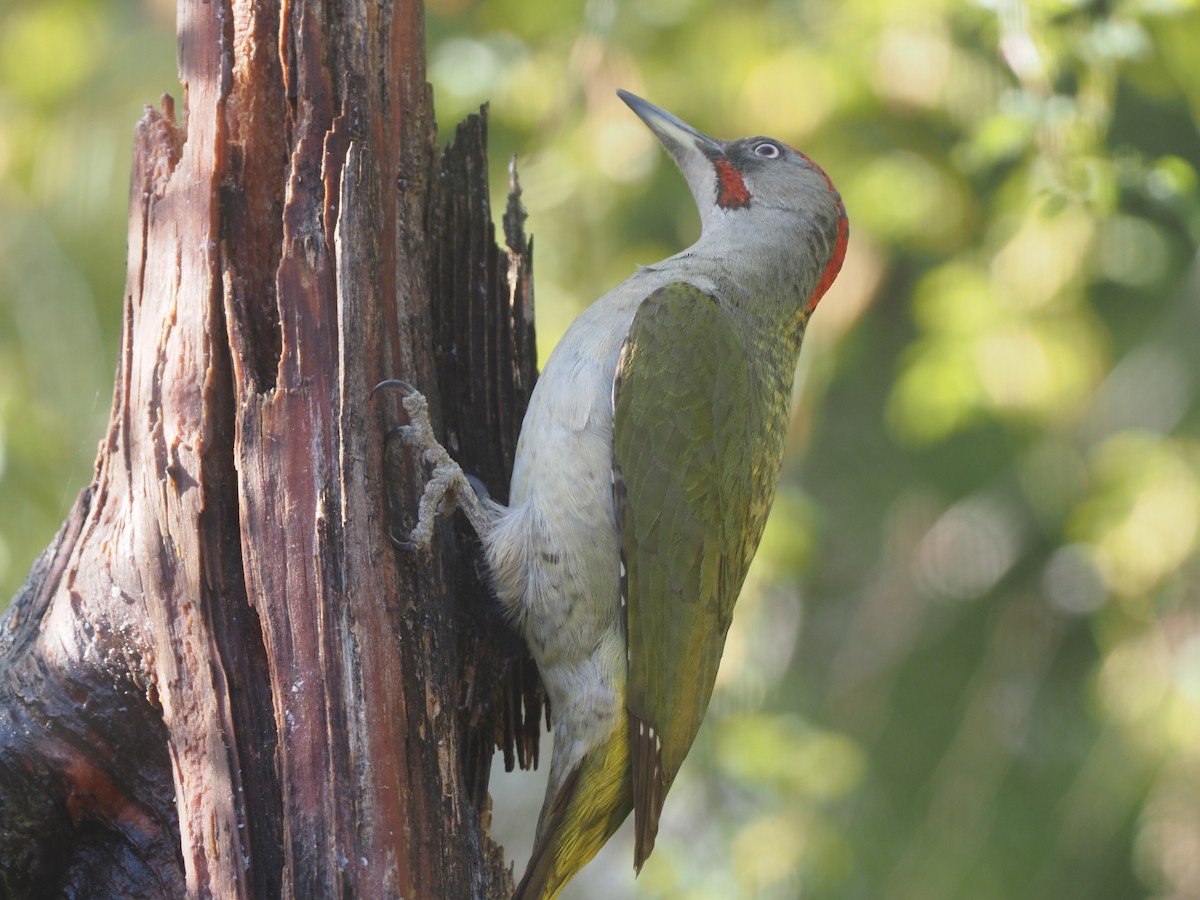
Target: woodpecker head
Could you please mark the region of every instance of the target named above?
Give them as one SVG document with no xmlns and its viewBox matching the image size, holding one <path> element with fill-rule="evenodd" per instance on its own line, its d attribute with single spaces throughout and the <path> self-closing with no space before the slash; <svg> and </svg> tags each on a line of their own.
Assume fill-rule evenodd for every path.
<svg viewBox="0 0 1200 900">
<path fill-rule="evenodd" d="M 793 222 L 807 244 L 814 239 L 825 246 L 819 256 L 828 259 L 804 310 L 811 313 L 840 270 L 848 241 L 848 223 L 841 197 L 824 171 L 807 156 L 779 140 L 763 136 L 724 141 L 707 136 L 670 113 L 622 89 L 617 93 L 648 126 L 674 159 L 686 180 L 699 210 L 704 231 L 718 224 L 738 228 L 760 224 L 767 228 L 778 228 L 780 220 Z"/>
</svg>

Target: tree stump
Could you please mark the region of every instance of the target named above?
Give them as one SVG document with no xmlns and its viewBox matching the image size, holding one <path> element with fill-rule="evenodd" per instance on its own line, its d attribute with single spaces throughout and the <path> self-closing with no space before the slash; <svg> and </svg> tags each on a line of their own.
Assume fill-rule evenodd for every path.
<svg viewBox="0 0 1200 900">
<path fill-rule="evenodd" d="M 445 445 L 504 501 L 519 425 L 536 375 L 530 263 L 515 180 L 505 223 L 507 251 L 495 244 L 488 201 L 485 115 L 469 119 L 439 155 L 424 64 L 423 10 L 417 1 L 269 4 L 180 0 L 178 41 L 185 121 L 166 97 L 136 127 L 124 323 L 111 417 L 92 479 L 50 548 L 39 558 L 0 629 L 0 892 L 9 896 L 166 897 L 503 897 L 512 880 L 487 832 L 488 776 L 494 746 L 509 763 L 535 764 L 544 701 L 534 665 L 477 576 L 476 541 L 464 523 L 444 523 L 431 553 L 404 554 L 387 537 L 410 528 L 425 473 L 407 450 L 384 439 L 403 414 L 393 397 L 369 398 L 373 384 L 401 376 L 426 392 Z"/>
</svg>

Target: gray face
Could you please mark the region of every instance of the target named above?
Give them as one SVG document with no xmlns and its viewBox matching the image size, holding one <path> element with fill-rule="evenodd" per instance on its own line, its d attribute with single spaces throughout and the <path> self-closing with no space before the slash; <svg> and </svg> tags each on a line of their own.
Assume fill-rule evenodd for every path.
<svg viewBox="0 0 1200 900">
<path fill-rule="evenodd" d="M 623 90 L 618 94 L 654 132 L 682 172 L 697 203 L 705 235 L 715 226 L 728 249 L 734 236 L 741 237 L 742 252 L 755 247 L 770 254 L 767 244 L 756 243 L 775 235 L 809 248 L 802 258 L 812 261 L 828 259 L 805 309 L 811 312 L 840 269 L 847 245 L 848 226 L 842 200 L 827 175 L 811 159 L 779 140 L 762 136 L 722 142 L 704 134 L 674 115 Z"/>
<path fill-rule="evenodd" d="M 757 204 L 785 210 L 805 211 L 815 217 L 836 219 L 842 215 L 841 200 L 826 173 L 810 159 L 781 141 L 766 136 L 758 136 L 720 143 L 724 158 L 742 175 L 749 197 L 750 205 Z M 713 158 L 719 181 L 721 177 L 721 165 L 718 158 Z"/>
<path fill-rule="evenodd" d="M 692 191 L 703 219 L 708 217 L 707 205 L 715 200 L 716 206 L 725 210 L 749 209 L 756 206 L 800 213 L 811 219 L 837 222 L 844 214 L 840 199 L 830 180 L 815 163 L 783 142 L 769 137 L 761 136 L 723 142 L 704 134 L 672 114 L 627 92 L 619 91 L 621 97 L 654 132 L 680 168 Z"/>
</svg>

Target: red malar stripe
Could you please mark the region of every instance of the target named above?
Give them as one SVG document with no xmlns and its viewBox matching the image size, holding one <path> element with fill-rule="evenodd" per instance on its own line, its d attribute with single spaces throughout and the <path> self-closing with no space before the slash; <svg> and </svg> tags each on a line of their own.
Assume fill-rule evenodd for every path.
<svg viewBox="0 0 1200 900">
<path fill-rule="evenodd" d="M 713 161 L 718 180 L 717 193 L 717 204 L 721 207 L 727 209 L 745 208 L 750 205 L 751 195 L 745 184 L 741 173 L 727 160 L 723 158 L 718 158 Z"/>
</svg>

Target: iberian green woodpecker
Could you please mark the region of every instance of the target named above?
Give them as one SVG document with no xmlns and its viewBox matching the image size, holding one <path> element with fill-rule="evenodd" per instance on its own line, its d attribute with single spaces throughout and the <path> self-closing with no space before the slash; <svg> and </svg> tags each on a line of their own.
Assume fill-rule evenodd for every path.
<svg viewBox="0 0 1200 900">
<path fill-rule="evenodd" d="M 806 156 L 771 137 L 716 141 L 641 98 L 620 91 L 620 96 L 658 137 L 685 176 L 701 215 L 702 235 L 689 249 L 639 270 L 584 311 L 567 330 L 538 379 L 521 431 L 507 508 L 477 496 L 462 472 L 433 438 L 423 397 L 401 382 L 411 422 L 402 431 L 434 467 L 409 547 L 428 545 L 435 513 L 448 499 L 465 510 L 482 541 L 494 589 L 533 653 L 550 698 L 554 737 L 550 777 L 531 860 L 515 896 L 524 900 L 553 898 L 634 811 L 636 869 L 653 850 L 663 801 L 693 741 L 710 699 L 734 605 L 761 535 L 778 483 L 796 361 L 808 319 L 842 267 L 849 232 L 844 207 L 828 176 Z"/>
</svg>

